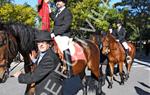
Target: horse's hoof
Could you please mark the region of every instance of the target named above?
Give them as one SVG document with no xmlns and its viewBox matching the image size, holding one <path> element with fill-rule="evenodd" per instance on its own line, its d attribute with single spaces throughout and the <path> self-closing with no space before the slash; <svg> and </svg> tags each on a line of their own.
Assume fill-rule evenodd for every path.
<svg viewBox="0 0 150 95">
<path fill-rule="evenodd" d="M 124 82 L 120 82 L 120 85 L 124 85 Z"/>
<path fill-rule="evenodd" d="M 129 76 L 130 75 L 127 75 L 125 76 L 128 81 Z"/>
<path fill-rule="evenodd" d="M 111 89 L 112 89 L 112 85 L 109 85 L 108 88 Z"/>
<path fill-rule="evenodd" d="M 103 91 L 99 94 L 102 95 L 106 95 Z"/>
<path fill-rule="evenodd" d="M 106 85 L 105 84 L 105 80 L 102 81 L 102 86 Z"/>
</svg>

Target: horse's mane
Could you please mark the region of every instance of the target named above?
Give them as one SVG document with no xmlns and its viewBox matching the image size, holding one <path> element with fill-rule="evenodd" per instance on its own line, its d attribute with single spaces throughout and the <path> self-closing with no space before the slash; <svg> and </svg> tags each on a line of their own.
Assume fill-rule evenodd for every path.
<svg viewBox="0 0 150 95">
<path fill-rule="evenodd" d="M 108 37 L 110 42 L 113 43 L 117 43 L 117 42 L 114 36 L 110 34 L 107 34 L 107 38 Z"/>
<path fill-rule="evenodd" d="M 34 43 L 34 40 L 35 36 L 34 36 L 36 32 L 40 31 L 39 30 L 32 27 L 28 25 L 26 25 L 22 23 L 13 22 L 5 23 L 0 22 L 0 27 L 4 29 L 7 33 L 12 34 L 16 39 L 20 49 L 23 51 L 27 51 L 25 52 L 30 51 L 34 46 L 35 48 L 33 41 Z"/>
</svg>

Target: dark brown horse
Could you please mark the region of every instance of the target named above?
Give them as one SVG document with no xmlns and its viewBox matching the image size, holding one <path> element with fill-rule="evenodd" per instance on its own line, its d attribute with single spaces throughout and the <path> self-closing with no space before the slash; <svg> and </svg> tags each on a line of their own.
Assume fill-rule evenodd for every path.
<svg viewBox="0 0 150 95">
<path fill-rule="evenodd" d="M 135 53 L 135 48 L 133 44 L 129 43 L 128 44 L 130 48 L 129 51 L 129 55 L 130 55 L 132 59 L 128 64 L 126 61 L 126 56 L 125 51 L 122 45 L 117 41 L 116 40 L 111 34 L 107 34 L 106 36 L 102 37 L 102 47 L 103 45 L 102 52 L 103 54 L 107 55 L 109 63 L 110 71 L 110 75 L 111 79 L 108 87 L 111 88 L 112 88 L 112 83 L 114 71 L 114 65 L 117 64 L 118 64 L 119 68 L 119 72 L 121 80 L 120 84 L 122 84 L 120 85 L 124 84 L 123 69 L 124 64 L 125 64 L 127 68 L 127 72 L 126 77 L 127 75 L 126 79 L 127 78 L 129 77 L 129 73 L 131 69 L 132 64 L 134 59 Z"/>
<path fill-rule="evenodd" d="M 4 32 L 6 31 L 1 30 L 0 33 L 0 82 L 5 82 L 7 78 L 9 73 L 9 69 L 8 68 L 10 67 L 10 63 L 12 62 L 14 57 L 17 55 L 18 49 L 17 43 L 15 38 L 11 35 L 6 35 L 8 34 Z"/>
<path fill-rule="evenodd" d="M 105 94 L 102 91 L 102 87 L 100 77 L 101 77 L 100 68 L 99 70 L 100 54 L 99 48 L 96 41 L 97 40 L 91 39 L 87 40 L 86 38 L 86 40 L 76 39 L 76 40 L 72 42 L 74 42 L 78 44 L 78 45 L 82 47 L 83 51 L 80 50 L 79 52 L 80 54 L 84 54 L 85 55 L 85 59 L 81 59 L 72 61 L 71 67 L 72 65 L 72 71 L 73 75 L 81 75 L 83 79 L 84 78 L 85 78 L 83 74 L 84 73 L 85 73 L 86 66 L 90 71 L 91 69 L 92 76 L 96 81 L 97 79 L 98 84 L 97 93 L 99 95 L 99 94 L 101 95 Z M 56 44 L 55 43 L 54 48 L 55 52 L 57 53 L 62 61 L 63 63 L 64 61 L 63 53 L 61 53 L 61 52 L 58 48 Z M 67 67 L 65 63 L 65 68 Z M 79 53 L 76 51 L 75 51 L 75 52 Z M 84 92 L 87 93 L 87 91 Z"/>
<path fill-rule="evenodd" d="M 36 50 L 35 42 L 34 41 L 34 36 L 36 32 L 40 32 L 38 30 L 26 25 L 18 23 L 9 23 L 5 24 L 1 22 L 0 23 L 0 82 L 5 82 L 7 78 L 9 73 L 9 69 L 10 65 L 15 57 L 16 57 L 17 53 L 20 52 L 24 58 L 24 68 L 25 72 L 29 72 L 33 69 L 32 68 L 30 60 L 29 54 L 32 50 Z M 32 90 L 30 90 L 31 86 L 29 85 L 27 85 L 26 93 L 28 93 L 28 91 L 32 93 Z M 28 94 L 31 95 L 33 94 Z"/>
</svg>

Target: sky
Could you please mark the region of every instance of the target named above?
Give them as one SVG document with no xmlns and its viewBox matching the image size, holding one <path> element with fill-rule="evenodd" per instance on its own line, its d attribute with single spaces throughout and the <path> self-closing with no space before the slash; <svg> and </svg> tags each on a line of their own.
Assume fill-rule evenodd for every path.
<svg viewBox="0 0 150 95">
<path fill-rule="evenodd" d="M 17 4 L 22 4 L 26 3 L 30 5 L 34 8 L 36 7 L 38 0 L 14 0 L 14 3 Z M 120 2 L 122 0 L 111 0 L 111 2 L 112 4 L 116 2 Z"/>
</svg>

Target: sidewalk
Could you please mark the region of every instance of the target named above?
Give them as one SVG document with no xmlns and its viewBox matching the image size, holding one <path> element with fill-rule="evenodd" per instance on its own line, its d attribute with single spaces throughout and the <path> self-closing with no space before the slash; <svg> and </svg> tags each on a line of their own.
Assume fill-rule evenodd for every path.
<svg viewBox="0 0 150 95">
<path fill-rule="evenodd" d="M 145 66 L 150 67 L 150 53 L 149 56 L 146 56 L 143 52 L 141 55 L 137 52 L 135 57 L 134 62 Z"/>
<path fill-rule="evenodd" d="M 135 59 L 139 59 L 138 60 L 150 63 L 150 53 L 149 56 L 146 56 L 143 52 L 140 56 L 139 52 L 137 52 L 135 58 Z"/>
</svg>

